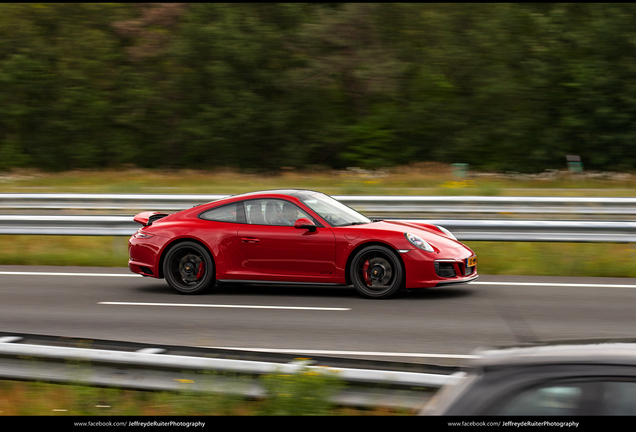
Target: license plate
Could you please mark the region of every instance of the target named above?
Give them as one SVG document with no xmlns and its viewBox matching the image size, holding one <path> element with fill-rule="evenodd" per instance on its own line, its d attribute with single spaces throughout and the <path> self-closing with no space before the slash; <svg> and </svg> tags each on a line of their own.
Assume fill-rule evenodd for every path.
<svg viewBox="0 0 636 432">
<path fill-rule="evenodd" d="M 477 263 L 477 257 L 475 256 L 466 259 L 466 267 L 471 267 L 476 265 Z"/>
</svg>

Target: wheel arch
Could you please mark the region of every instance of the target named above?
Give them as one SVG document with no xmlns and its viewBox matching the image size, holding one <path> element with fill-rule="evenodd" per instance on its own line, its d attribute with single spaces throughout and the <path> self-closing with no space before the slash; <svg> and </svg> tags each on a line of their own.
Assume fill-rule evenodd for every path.
<svg viewBox="0 0 636 432">
<path fill-rule="evenodd" d="M 216 272 L 216 264 L 215 260 L 214 255 L 208 246 L 202 241 L 195 238 L 187 237 L 182 237 L 174 240 L 166 244 L 161 253 L 160 258 L 158 264 L 159 278 L 164 278 L 163 264 L 165 257 L 169 250 L 178 244 L 185 242 L 193 242 L 198 244 L 202 247 L 208 252 L 213 263 L 215 272 Z"/>
<path fill-rule="evenodd" d="M 351 262 L 358 252 L 363 249 L 369 246 L 382 246 L 387 248 L 393 251 L 397 257 L 399 262 L 401 266 L 404 277 L 404 283 L 406 283 L 406 270 L 405 265 L 400 253 L 392 246 L 390 244 L 379 241 L 369 241 L 360 244 L 353 249 L 350 253 L 346 261 L 345 268 L 345 283 L 348 285 L 352 285 L 352 282 L 350 272 L 350 268 Z"/>
</svg>

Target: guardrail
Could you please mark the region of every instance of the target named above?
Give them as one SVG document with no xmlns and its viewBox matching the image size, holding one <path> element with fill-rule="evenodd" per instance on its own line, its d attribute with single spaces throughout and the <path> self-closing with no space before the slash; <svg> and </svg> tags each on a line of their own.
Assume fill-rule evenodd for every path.
<svg viewBox="0 0 636 432">
<path fill-rule="evenodd" d="M 364 213 L 385 217 L 438 217 L 442 215 L 452 215 L 452 219 L 461 218 L 476 218 L 476 214 L 490 217 L 497 214 L 499 218 L 525 217 L 533 216 L 554 219 L 573 218 L 636 218 L 636 198 L 588 197 L 499 197 L 477 196 L 333 196 L 338 200 Z M 37 194 L 5 193 L 0 195 L 0 212 L 6 213 L 43 212 L 96 211 L 112 213 L 119 212 L 133 213 L 137 211 L 175 211 L 230 196 L 223 194 L 77 194 L 65 193 Z"/>
<path fill-rule="evenodd" d="M 122 343 L 109 341 L 110 349 L 62 346 L 57 339 L 54 344 L 24 343 L 24 336 L 6 334 L 0 338 L 0 377 L 8 379 L 32 380 L 56 382 L 78 382 L 91 385 L 147 390 L 182 390 L 231 394 L 254 398 L 267 398 L 267 390 L 257 381 L 260 376 L 268 374 L 295 374 L 303 371 L 333 375 L 346 384 L 346 388 L 333 396 L 332 401 L 340 405 L 416 409 L 421 407 L 428 397 L 443 385 L 458 378 L 451 375 L 457 368 L 421 365 L 420 368 L 437 368 L 445 373 L 412 372 L 398 370 L 324 366 L 315 366 L 310 358 L 296 359 L 289 362 L 280 362 L 219 358 L 223 354 L 228 357 L 237 356 L 236 351 L 226 352 L 185 347 L 176 347 L 180 354 L 171 354 L 175 347 Z M 212 376 L 205 372 L 223 372 Z M 84 340 L 80 342 L 85 346 L 88 342 Z"/>
<path fill-rule="evenodd" d="M 597 242 L 630 243 L 636 242 L 636 222 L 584 221 L 546 221 L 524 220 L 496 220 L 398 219 L 404 222 L 425 222 L 443 226 L 450 230 L 460 241 L 518 241 L 541 242 Z M 131 216 L 60 216 L 38 215 L 0 215 L 0 234 L 9 235 L 68 235 L 91 236 L 131 236 L 141 226 L 133 221 Z"/>
<path fill-rule="evenodd" d="M 604 242 L 636 243 L 636 221 L 611 221 L 604 218 L 636 215 L 636 198 L 520 197 L 446 196 L 335 196 L 335 198 L 371 217 L 377 218 L 422 221 L 444 226 L 452 231 L 459 240 L 466 241 Z M 130 236 L 140 227 L 131 220 L 135 211 L 147 210 L 171 212 L 219 199 L 229 195 L 133 194 L 0 194 L 0 210 L 13 214 L 0 215 L 0 234 L 43 235 Z M 131 212 L 126 215 L 61 215 L 71 211 Z M 555 220 L 519 219 L 519 216 L 555 216 Z M 594 220 L 563 220 L 568 216 L 575 219 L 585 216 Z M 16 214 L 28 210 L 47 214 Z M 497 213 L 498 219 L 485 219 Z M 454 216 L 440 220 L 439 215 Z"/>
</svg>

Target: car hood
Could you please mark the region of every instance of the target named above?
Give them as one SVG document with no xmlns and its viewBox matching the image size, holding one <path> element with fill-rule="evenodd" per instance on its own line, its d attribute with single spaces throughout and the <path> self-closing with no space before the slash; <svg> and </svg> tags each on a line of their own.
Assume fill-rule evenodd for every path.
<svg viewBox="0 0 636 432">
<path fill-rule="evenodd" d="M 438 247 L 451 248 L 467 248 L 462 243 L 451 238 L 436 228 L 435 225 L 417 222 L 411 222 L 395 220 L 384 220 L 368 224 L 358 225 L 350 227 L 362 230 L 376 230 L 392 232 L 407 233 L 411 233 L 420 236 L 425 240 L 431 242 Z"/>
</svg>

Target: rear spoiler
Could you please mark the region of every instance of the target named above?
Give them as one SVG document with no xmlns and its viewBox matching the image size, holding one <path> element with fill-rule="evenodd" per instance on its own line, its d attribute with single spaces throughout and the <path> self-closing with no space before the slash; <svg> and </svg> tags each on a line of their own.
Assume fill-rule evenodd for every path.
<svg viewBox="0 0 636 432">
<path fill-rule="evenodd" d="M 143 212 L 138 214 L 134 217 L 134 221 L 141 224 L 145 226 L 150 226 L 153 222 L 169 215 L 169 214 L 165 213 L 155 212 Z"/>
</svg>

